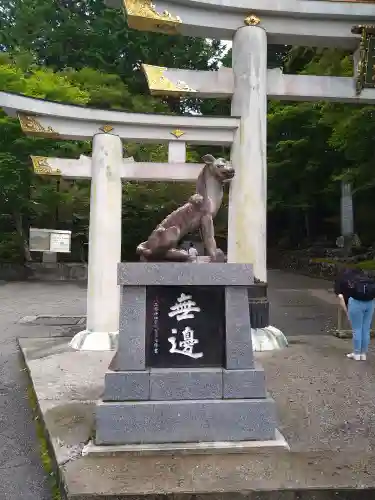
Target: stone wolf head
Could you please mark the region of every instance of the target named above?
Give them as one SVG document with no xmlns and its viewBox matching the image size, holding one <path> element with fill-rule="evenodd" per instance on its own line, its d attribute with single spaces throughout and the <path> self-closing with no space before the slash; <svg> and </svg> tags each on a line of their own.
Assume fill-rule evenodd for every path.
<svg viewBox="0 0 375 500">
<path fill-rule="evenodd" d="M 234 176 L 235 172 L 230 162 L 222 158 L 216 158 L 209 154 L 202 156 L 202 160 L 208 168 L 211 174 L 218 180 L 222 183 L 229 182 Z"/>
</svg>

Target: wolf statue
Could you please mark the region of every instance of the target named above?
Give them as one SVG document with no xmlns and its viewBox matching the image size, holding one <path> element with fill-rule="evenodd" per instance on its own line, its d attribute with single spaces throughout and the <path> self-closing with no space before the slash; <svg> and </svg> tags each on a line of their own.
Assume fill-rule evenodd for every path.
<svg viewBox="0 0 375 500">
<path fill-rule="evenodd" d="M 137 253 L 143 261 L 177 261 L 182 262 L 191 260 L 187 251 L 177 248 L 183 237 L 198 230 L 201 232 L 204 245 L 211 262 L 225 262 L 224 252 L 217 248 L 213 221 L 222 204 L 224 184 L 228 183 L 234 176 L 234 170 L 230 163 L 222 158 L 215 159 L 212 155 L 206 154 L 202 159 L 205 164 L 197 180 L 196 191 L 185 204 L 170 214 L 156 227 L 147 240 L 138 245 Z"/>
</svg>

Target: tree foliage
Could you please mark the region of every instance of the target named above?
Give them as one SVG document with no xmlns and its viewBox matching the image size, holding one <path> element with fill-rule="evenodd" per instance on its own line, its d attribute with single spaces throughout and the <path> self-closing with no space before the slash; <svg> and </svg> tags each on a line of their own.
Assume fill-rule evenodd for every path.
<svg viewBox="0 0 375 500">
<path fill-rule="evenodd" d="M 291 245 L 303 244 L 304 240 L 311 240 L 327 237 L 333 242 L 340 233 L 339 214 L 340 206 L 340 181 L 344 179 L 353 183 L 355 188 L 354 202 L 356 219 L 356 229 L 361 235 L 362 241 L 371 245 L 375 237 L 375 233 L 369 220 L 368 214 L 371 209 L 369 203 L 374 194 L 374 185 L 371 167 L 373 157 L 371 139 L 375 130 L 372 123 L 373 106 L 322 102 L 308 103 L 284 103 L 269 104 L 268 126 L 269 206 L 269 232 L 272 243 L 281 242 Z M 342 51 L 330 49 L 320 50 L 293 46 L 289 51 L 284 61 L 284 72 L 326 76 L 353 76 L 353 63 L 351 55 Z"/>
<path fill-rule="evenodd" d="M 52 0 L 0 1 L 0 11 L 7 14 L 2 17 L 1 44 L 4 50 L 0 57 L 0 90 L 19 93 L 44 99 L 107 109 L 121 109 L 126 111 L 167 113 L 180 110 L 175 104 L 148 96 L 144 77 L 138 69 L 142 61 L 155 64 L 175 62 L 176 66 L 191 67 L 194 63 L 205 69 L 213 67 L 221 51 L 221 43 L 152 34 L 144 34 L 129 30 L 121 13 L 105 8 L 103 1 L 60 2 Z M 87 241 L 89 209 L 89 183 L 84 181 L 51 180 L 35 176 L 31 170 L 30 155 L 45 156 L 78 157 L 81 153 L 90 154 L 90 144 L 29 138 L 21 132 L 18 122 L 1 113 L 0 118 L 0 226 L 0 258 L 27 260 L 31 258 L 27 244 L 29 226 L 63 228 L 71 228 L 73 232 L 73 258 L 85 258 L 82 249 Z M 123 218 L 124 234 L 131 234 L 130 238 L 124 237 L 123 249 L 126 258 L 134 255 L 135 242 L 154 226 L 162 215 L 175 208 L 192 192 L 192 186 L 175 184 L 140 184 L 124 183 Z M 165 161 L 167 157 L 166 146 L 125 144 L 125 154 L 134 156 L 137 161 Z M 192 149 L 189 153 L 190 161 L 199 161 L 198 153 Z"/>
<path fill-rule="evenodd" d="M 155 98 L 149 96 L 145 79 L 140 69 L 141 63 L 180 68 L 215 70 L 220 63 L 230 67 L 231 54 L 220 41 L 139 32 L 129 29 L 122 13 L 105 7 L 103 0 L 0 0 L 0 89 L 49 100 L 107 109 L 119 109 L 137 112 L 184 113 L 192 111 L 204 114 L 227 115 L 230 111 L 229 100 L 214 100 Z M 320 102 L 270 102 L 268 110 L 268 182 L 269 240 L 272 245 L 298 245 L 324 236 L 334 240 L 339 234 L 339 206 L 340 180 L 345 179 L 353 183 L 355 196 L 356 228 L 362 240 L 370 244 L 375 239 L 375 232 L 370 216 L 375 187 L 373 177 L 373 141 L 375 127 L 373 106 Z M 72 157 L 91 153 L 91 143 L 28 138 L 22 134 L 18 122 L 0 112 L 0 259 L 24 260 L 31 258 L 27 245 L 29 227 L 69 228 L 74 232 L 72 259 L 84 258 L 88 234 L 89 200 L 89 181 L 72 181 L 34 176 L 29 155 Z M 123 184 L 123 258 L 133 258 L 135 243 L 142 240 L 163 217 L 186 199 L 194 187 L 187 184 L 165 183 L 128 183 Z M 287 73 L 335 76 L 352 76 L 353 67 L 351 54 L 337 50 L 279 46 L 268 46 L 268 67 L 280 67 Z M 164 145 L 124 144 L 125 153 L 140 161 L 167 161 L 167 151 Z M 208 148 L 201 146 L 188 149 L 189 161 L 197 161 L 206 152 L 227 156 L 230 152 L 224 148 Z M 217 232 L 226 239 L 226 214 L 224 209 L 217 219 Z"/>
<path fill-rule="evenodd" d="M 135 31 L 128 28 L 122 12 L 117 10 L 106 8 L 103 0 L 7 0 L 0 0 L 0 8 L 8 12 L 5 29 L 1 30 L 2 44 L 12 51 L 25 48 L 35 54 L 39 62 L 55 70 L 70 68 L 79 69 L 90 68 L 119 76 L 135 94 L 147 93 L 146 83 L 139 69 L 142 63 L 164 66 L 197 69 L 215 68 L 225 49 L 221 43 L 216 41 L 210 42 L 204 39 L 191 38 L 178 35 L 173 36 Z"/>
</svg>

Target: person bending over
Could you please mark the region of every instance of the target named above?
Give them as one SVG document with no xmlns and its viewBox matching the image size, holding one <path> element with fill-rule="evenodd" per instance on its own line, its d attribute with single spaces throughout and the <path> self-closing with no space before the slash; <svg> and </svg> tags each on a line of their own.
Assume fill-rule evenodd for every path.
<svg viewBox="0 0 375 500">
<path fill-rule="evenodd" d="M 334 290 L 339 300 L 341 306 L 347 314 L 353 330 L 353 352 L 347 355 L 348 358 L 358 361 L 361 360 L 366 360 L 370 339 L 370 333 L 374 309 L 375 287 L 375 280 L 366 273 L 357 269 L 345 269 L 340 273 L 335 282 Z"/>
</svg>

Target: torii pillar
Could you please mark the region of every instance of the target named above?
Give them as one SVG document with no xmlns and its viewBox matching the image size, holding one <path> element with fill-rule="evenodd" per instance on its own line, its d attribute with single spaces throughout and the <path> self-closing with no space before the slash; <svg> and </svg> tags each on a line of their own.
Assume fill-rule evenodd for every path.
<svg viewBox="0 0 375 500">
<path fill-rule="evenodd" d="M 232 160 L 236 173 L 231 185 L 229 199 L 228 244 L 228 262 L 239 263 L 254 263 L 254 277 L 266 283 L 267 277 L 266 256 L 267 252 L 266 231 L 267 209 L 267 132 L 266 128 L 267 120 L 267 36 L 265 30 L 259 26 L 259 19 L 255 16 L 249 16 L 245 21 L 247 25 L 237 30 L 233 40 L 232 58 L 233 62 L 234 86 L 231 115 L 241 117 L 240 126 L 236 133 L 232 148 Z"/>
<path fill-rule="evenodd" d="M 116 344 L 116 337 L 118 333 L 120 304 L 120 288 L 117 284 L 117 266 L 121 259 L 121 223 L 122 197 L 121 168 L 123 164 L 123 152 L 121 138 L 109 133 L 98 133 L 93 137 L 92 158 L 92 174 L 90 208 L 88 285 L 87 300 L 87 322 L 86 329 L 75 336 L 70 344 L 74 349 L 105 351 L 113 349 Z"/>
</svg>

